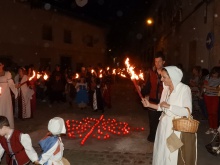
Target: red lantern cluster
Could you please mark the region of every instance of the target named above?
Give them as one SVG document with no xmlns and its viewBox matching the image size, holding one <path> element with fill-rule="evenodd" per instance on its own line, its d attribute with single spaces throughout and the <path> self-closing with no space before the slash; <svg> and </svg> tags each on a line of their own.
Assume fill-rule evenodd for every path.
<svg viewBox="0 0 220 165">
<path fill-rule="evenodd" d="M 99 119 L 92 118 L 86 117 L 88 118 L 83 118 L 82 121 L 72 120 L 66 120 L 66 124 L 67 132 L 68 137 L 73 138 L 82 138 L 81 143 L 81 145 L 84 145 L 85 141 L 90 137 L 92 133 L 92 137 L 97 139 L 100 140 L 105 140 L 110 138 L 110 134 L 113 135 L 117 135 L 121 136 L 122 135 L 126 135 L 130 133 L 130 131 L 144 131 L 144 129 L 143 127 L 139 128 L 132 128 L 125 122 L 117 122 L 116 119 L 106 119 L 105 120 L 104 115 L 101 115 Z"/>
</svg>

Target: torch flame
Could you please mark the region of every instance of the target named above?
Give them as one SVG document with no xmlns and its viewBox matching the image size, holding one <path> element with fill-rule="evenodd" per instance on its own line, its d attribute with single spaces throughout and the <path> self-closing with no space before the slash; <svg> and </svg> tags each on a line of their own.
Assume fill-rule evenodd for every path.
<svg viewBox="0 0 220 165">
<path fill-rule="evenodd" d="M 77 72 L 75 77 L 76 79 L 79 78 L 79 74 Z"/>
<path fill-rule="evenodd" d="M 48 79 L 48 75 L 45 73 L 43 77 L 45 81 L 46 80 Z"/>
<path fill-rule="evenodd" d="M 126 79 L 126 74 L 125 76 L 122 72 L 121 75 L 121 77 L 125 77 Z"/>
<path fill-rule="evenodd" d="M 135 74 L 134 69 L 135 68 L 131 66 L 129 62 L 129 58 L 127 58 L 125 62 L 125 64 L 127 67 L 127 72 L 131 75 L 131 79 L 135 79 L 137 80 L 140 78 Z"/>
<path fill-rule="evenodd" d="M 113 69 L 112 74 L 116 75 L 114 74 L 116 74 L 116 69 Z"/>
<path fill-rule="evenodd" d="M 37 79 L 38 79 L 42 76 L 38 71 L 37 75 Z"/>
<path fill-rule="evenodd" d="M 36 75 L 34 69 L 33 71 L 33 76 L 29 78 L 29 81 L 31 81 L 35 76 Z"/>
<path fill-rule="evenodd" d="M 129 62 L 129 58 L 127 58 L 125 62 L 126 68 L 127 66 L 127 71 L 131 76 L 132 81 L 133 81 L 135 87 L 140 98 L 144 98 L 143 97 L 140 91 L 140 87 L 137 85 L 136 80 L 140 79 L 139 78 L 135 73 L 134 71 L 134 67 L 130 66 Z"/>
<path fill-rule="evenodd" d="M 138 77 L 143 80 L 144 80 L 144 76 L 143 73 L 140 73 Z"/>
</svg>

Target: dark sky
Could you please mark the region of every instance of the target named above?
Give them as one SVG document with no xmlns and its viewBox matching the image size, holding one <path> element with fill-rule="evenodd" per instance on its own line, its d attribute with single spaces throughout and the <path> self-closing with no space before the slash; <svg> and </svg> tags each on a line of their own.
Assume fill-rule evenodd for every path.
<svg viewBox="0 0 220 165">
<path fill-rule="evenodd" d="M 108 47 L 114 47 L 118 49 L 123 49 L 123 47 L 126 47 L 128 33 L 138 33 L 139 26 L 144 26 L 144 22 L 147 17 L 148 10 L 151 6 L 152 0 L 32 0 L 32 2 L 41 2 L 41 8 L 43 3 L 43 7 L 48 10 L 55 8 L 59 11 L 73 15 L 79 18 L 87 20 L 97 24 L 102 25 L 110 29 L 110 32 L 108 38 Z M 82 4 L 82 6 L 79 5 Z"/>
<path fill-rule="evenodd" d="M 93 19 L 105 23 L 109 24 L 113 24 L 118 21 L 135 21 L 135 18 L 139 19 L 137 18 L 143 17 L 143 15 L 147 13 L 147 11 L 151 4 L 152 0 L 31 0 L 34 2 L 43 2 L 45 7 L 46 8 L 50 7 L 51 8 L 58 8 L 64 11 L 70 12 L 79 16 L 79 17 L 83 17 Z M 80 4 L 82 4 L 81 8 Z"/>
</svg>

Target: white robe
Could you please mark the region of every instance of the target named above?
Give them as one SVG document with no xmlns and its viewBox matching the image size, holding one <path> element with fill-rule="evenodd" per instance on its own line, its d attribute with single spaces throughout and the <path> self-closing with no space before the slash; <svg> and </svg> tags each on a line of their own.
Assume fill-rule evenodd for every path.
<svg viewBox="0 0 220 165">
<path fill-rule="evenodd" d="M 14 122 L 13 109 L 11 96 L 10 89 L 14 93 L 15 97 L 16 98 L 18 94 L 17 89 L 15 87 L 14 81 L 12 79 L 11 73 L 7 71 L 3 76 L 0 76 L 0 85 L 1 89 L 0 102 L 0 115 L 3 116 L 7 117 L 8 120 L 11 128 L 14 128 Z"/>
<path fill-rule="evenodd" d="M 169 105 L 170 103 L 170 108 L 168 109 L 161 109 L 159 105 L 158 107 L 158 111 L 164 111 L 161 116 L 160 119 L 157 130 L 155 139 L 153 155 L 153 165 L 177 165 L 178 155 L 178 150 L 177 150 L 172 153 L 169 150 L 166 143 L 166 139 L 170 136 L 173 131 L 172 128 L 173 127 L 172 123 L 173 117 L 178 118 L 181 116 L 188 116 L 188 112 L 186 108 L 183 107 L 188 107 L 191 111 L 192 109 L 192 103 L 191 92 L 190 88 L 186 85 L 182 83 L 179 83 L 173 91 L 169 97 L 168 98 L 169 93 L 169 89 L 166 85 L 163 90 L 160 102 L 166 101 Z M 180 132 L 176 131 L 174 131 L 177 136 L 180 137 Z"/>
<path fill-rule="evenodd" d="M 18 87 L 18 92 L 22 92 L 25 105 L 21 105 L 24 106 L 25 106 L 25 110 L 26 110 L 24 114 L 22 111 L 22 118 L 30 118 L 31 116 L 31 102 L 32 96 L 34 93 L 34 91 L 27 86 L 27 83 L 23 84 L 19 89 Z M 21 84 L 27 81 L 28 80 L 28 76 L 26 75 L 23 76 L 20 82 L 19 81 L 19 75 L 16 75 L 15 78 L 15 83 L 18 84 L 20 83 Z M 15 107 L 15 114 L 17 115 L 15 115 L 17 118 L 18 111 L 17 107 L 16 109 Z"/>
</svg>

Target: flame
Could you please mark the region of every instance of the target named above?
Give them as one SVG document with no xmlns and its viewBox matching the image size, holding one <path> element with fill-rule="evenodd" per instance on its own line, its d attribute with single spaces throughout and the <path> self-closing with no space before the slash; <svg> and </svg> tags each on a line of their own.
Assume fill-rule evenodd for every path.
<svg viewBox="0 0 220 165">
<path fill-rule="evenodd" d="M 125 76 L 122 72 L 121 75 L 121 77 L 125 77 L 126 79 L 126 74 Z"/>
<path fill-rule="evenodd" d="M 29 81 L 31 81 L 35 76 L 36 75 L 34 69 L 33 71 L 33 76 L 29 78 Z"/>
<path fill-rule="evenodd" d="M 144 76 L 142 72 L 137 76 L 141 79 L 144 80 Z"/>
<path fill-rule="evenodd" d="M 113 69 L 112 74 L 116 75 L 114 74 L 116 74 L 116 69 Z"/>
<path fill-rule="evenodd" d="M 107 67 L 107 71 L 111 68 Z"/>
<path fill-rule="evenodd" d="M 140 78 L 135 74 L 134 69 L 135 68 L 131 66 L 129 62 L 129 58 L 127 58 L 125 62 L 125 64 L 127 68 L 127 72 L 131 75 L 131 79 L 135 79 L 137 80 Z"/>
<path fill-rule="evenodd" d="M 48 76 L 45 72 L 43 77 L 45 81 L 46 80 L 48 79 Z"/>
<path fill-rule="evenodd" d="M 103 77 L 101 73 L 99 76 L 99 78 L 102 78 Z"/>
<path fill-rule="evenodd" d="M 75 77 L 76 79 L 79 78 L 79 74 L 77 72 Z"/>
<path fill-rule="evenodd" d="M 37 75 L 37 79 L 38 79 L 42 76 L 38 71 Z"/>
<path fill-rule="evenodd" d="M 94 70 L 92 68 L 91 73 L 94 73 Z"/>
</svg>

